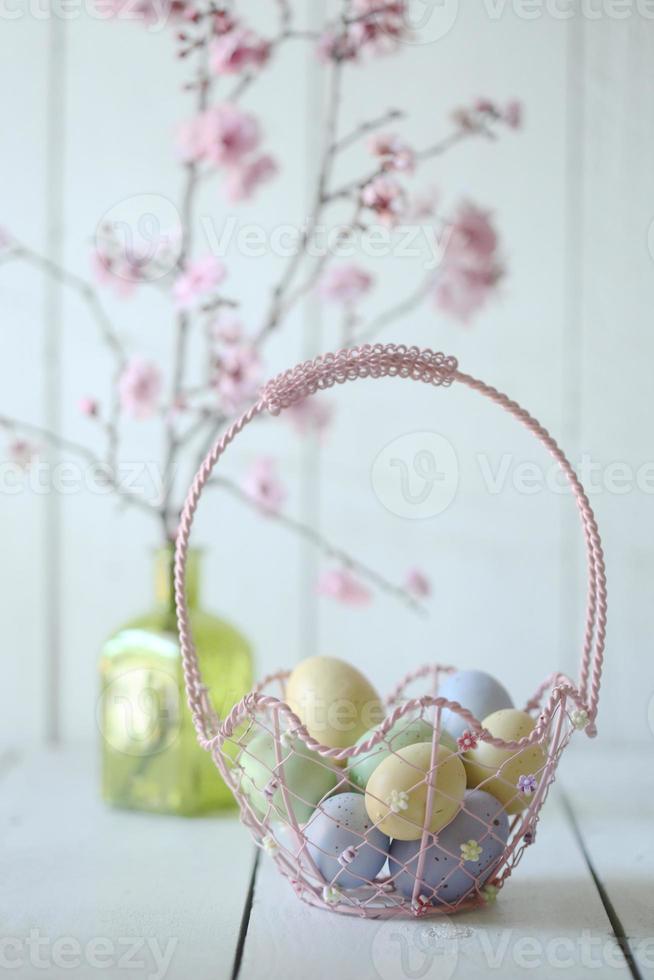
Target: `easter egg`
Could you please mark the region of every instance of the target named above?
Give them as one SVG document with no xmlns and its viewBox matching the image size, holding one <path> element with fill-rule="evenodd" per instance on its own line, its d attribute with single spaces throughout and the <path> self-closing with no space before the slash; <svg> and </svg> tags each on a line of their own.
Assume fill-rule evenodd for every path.
<svg viewBox="0 0 654 980">
<path fill-rule="evenodd" d="M 408 720 L 403 716 L 390 729 L 384 739 L 367 752 L 348 758 L 348 779 L 361 789 L 365 789 L 369 778 L 380 763 L 392 753 L 413 744 L 424 742 L 431 742 L 433 735 L 433 727 L 422 718 Z M 442 731 L 440 741 L 453 751 L 457 750 L 454 740 Z M 358 740 L 357 745 L 369 740 L 375 733 L 376 729 L 371 729 Z"/>
<path fill-rule="evenodd" d="M 448 675 L 439 686 L 438 695 L 457 702 L 480 720 L 498 710 L 513 707 L 512 699 L 504 687 L 489 674 L 478 670 L 467 670 Z M 444 729 L 456 740 L 471 726 L 461 716 L 445 708 L 442 713 L 441 722 Z"/>
<path fill-rule="evenodd" d="M 334 748 L 344 748 L 353 745 L 362 734 L 382 721 L 384 716 L 382 704 L 377 693 L 364 676 L 356 669 L 340 659 L 323 656 L 315 656 L 302 661 L 293 671 L 288 680 L 286 690 L 286 701 L 307 728 L 310 734 L 323 745 Z"/>
<path fill-rule="evenodd" d="M 372 825 L 366 811 L 363 796 L 357 793 L 342 793 L 326 799 L 315 811 L 303 831 L 311 857 L 327 882 L 338 888 L 355 888 L 371 882 L 378 874 L 386 861 L 390 843 L 388 837 Z"/>
<path fill-rule="evenodd" d="M 428 788 L 426 778 L 430 769 L 432 746 L 428 743 L 419 743 L 401 749 L 395 754 L 390 754 L 374 770 L 366 786 L 365 804 L 369 817 L 381 831 L 391 837 L 403 840 L 416 840 L 420 838 L 425 820 Z M 432 774 L 433 795 L 429 831 L 436 833 L 453 819 L 459 809 L 466 787 L 465 771 L 461 759 L 443 745 L 439 745 L 437 753 L 437 767 Z"/>
<path fill-rule="evenodd" d="M 317 803 L 336 786 L 337 777 L 320 756 L 307 748 L 301 740 L 294 739 L 291 746 L 282 746 L 282 766 L 277 768 L 274 737 L 265 732 L 261 732 L 245 745 L 239 759 L 242 770 L 240 787 L 259 816 L 264 817 L 268 812 L 275 818 L 287 820 L 288 815 L 281 784 L 285 785 L 290 808 L 297 822 L 302 823 L 309 819 Z"/>
<path fill-rule="evenodd" d="M 541 772 L 546 762 L 546 753 L 541 745 L 533 745 L 520 749 L 502 749 L 480 741 L 475 749 L 469 751 L 463 756 L 469 787 L 480 787 L 503 803 L 507 813 L 517 814 L 528 805 L 537 787 Z M 493 713 L 483 720 L 483 725 L 493 736 L 505 740 L 516 741 L 529 735 L 535 727 L 535 722 L 528 713 L 515 709 L 505 709 Z"/>
<path fill-rule="evenodd" d="M 454 819 L 439 833 L 437 841 L 426 849 L 418 894 L 425 897 L 435 904 L 454 904 L 475 894 L 488 878 L 504 852 L 509 832 L 509 820 L 500 802 L 491 795 L 480 790 L 468 790 L 465 795 L 462 808 Z M 408 899 L 412 898 L 418 867 L 420 841 L 393 840 L 390 850 L 389 868 L 394 886 L 398 892 Z"/>
</svg>

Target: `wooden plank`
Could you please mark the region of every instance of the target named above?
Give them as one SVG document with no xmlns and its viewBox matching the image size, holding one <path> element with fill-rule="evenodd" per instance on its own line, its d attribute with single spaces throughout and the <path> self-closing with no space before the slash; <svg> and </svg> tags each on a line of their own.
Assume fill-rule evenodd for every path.
<svg viewBox="0 0 654 980">
<path fill-rule="evenodd" d="M 4 955 L 10 960 L 20 958 L 21 968 L 11 972 L 15 977 L 35 976 L 34 955 L 47 962 L 49 977 L 91 974 L 95 956 L 106 964 L 102 975 L 109 980 L 130 976 L 226 980 L 230 977 L 245 898 L 250 880 L 254 850 L 246 833 L 233 817 L 188 820 L 109 810 L 98 799 L 96 771 L 88 752 L 50 751 L 35 753 L 3 780 L 0 804 L 0 861 L 3 885 L 0 906 Z M 42 942 L 36 953 L 27 946 L 33 929 Z M 62 939 L 69 939 L 68 966 L 62 960 Z M 71 969 L 76 956 L 80 967 Z"/>
<path fill-rule="evenodd" d="M 654 977 L 654 847 L 651 830 L 654 817 L 654 774 L 651 761 L 651 750 L 646 747 L 603 747 L 602 752 L 592 752 L 589 745 L 586 750 L 573 754 L 563 776 L 563 783 L 587 857 L 603 889 L 627 940 L 635 962 L 643 977 Z"/>
<path fill-rule="evenodd" d="M 301 903 L 267 858 L 262 856 L 240 976 L 245 980 L 300 980 L 310 975 L 313 980 L 329 980 L 336 976 L 406 980 L 410 975 L 441 980 L 482 978 L 492 973 L 512 978 L 527 971 L 531 977 L 550 979 L 554 975 L 578 976 L 587 969 L 597 978 L 629 976 L 627 964 L 615 938 L 578 843 L 561 806 L 554 797 L 544 812 L 536 846 L 532 847 L 493 907 L 429 922 L 356 920 L 318 910 Z"/>
</svg>

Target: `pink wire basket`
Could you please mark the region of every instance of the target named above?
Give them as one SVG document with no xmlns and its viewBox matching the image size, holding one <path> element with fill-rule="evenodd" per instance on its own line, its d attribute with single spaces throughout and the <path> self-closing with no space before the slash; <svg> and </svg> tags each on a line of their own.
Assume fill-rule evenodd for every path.
<svg viewBox="0 0 654 980">
<path fill-rule="evenodd" d="M 180 520 L 175 563 L 175 591 L 186 688 L 198 740 L 211 756 L 238 803 L 243 823 L 303 901 L 338 913 L 371 918 L 448 914 L 491 902 L 535 839 L 539 815 L 553 781 L 560 756 L 576 729 L 594 737 L 605 639 L 607 599 L 603 554 L 596 521 L 586 495 L 569 461 L 543 426 L 508 396 L 459 370 L 456 359 L 430 350 L 377 344 L 326 354 L 278 375 L 265 386 L 258 401 L 235 422 L 210 451 L 194 479 Z M 192 523 L 203 489 L 222 454 L 245 426 L 262 413 L 278 414 L 317 391 L 358 378 L 404 377 L 441 388 L 460 383 L 493 401 L 521 422 L 548 450 L 569 482 L 581 518 L 587 551 L 589 580 L 586 622 L 578 681 L 556 672 L 543 681 L 523 709 L 531 717 L 529 733 L 513 741 L 495 737 L 466 706 L 438 694 L 442 683 L 454 668 L 430 663 L 407 675 L 384 701 L 385 717 L 366 741 L 335 749 L 316 740 L 286 701 L 287 671 L 266 677 L 221 720 L 217 715 L 201 677 L 189 621 L 185 588 L 186 564 Z M 376 752 L 399 758 L 410 777 L 402 791 L 378 798 L 356 778 L 356 765 Z M 453 793 L 450 774 L 460 764 L 469 774 L 471 756 L 482 746 L 487 764 L 476 764 L 475 790 L 481 791 L 474 806 L 469 792 Z M 429 762 L 418 765 L 403 747 L 417 725 L 432 734 L 421 740 Z M 462 842 L 447 832 L 451 822 L 434 830 L 434 814 L 446 807 L 471 836 Z M 455 718 L 462 733 L 445 748 L 443 718 Z M 389 817 L 409 827 L 399 841 L 385 831 Z M 421 800 L 416 821 L 412 800 Z M 368 817 L 361 819 L 363 796 Z"/>
</svg>

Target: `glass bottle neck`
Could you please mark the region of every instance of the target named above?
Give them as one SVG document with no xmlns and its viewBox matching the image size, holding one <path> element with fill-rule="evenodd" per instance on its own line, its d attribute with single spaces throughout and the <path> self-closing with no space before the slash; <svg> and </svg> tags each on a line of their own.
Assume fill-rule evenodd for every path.
<svg viewBox="0 0 654 980">
<path fill-rule="evenodd" d="M 174 587 L 174 546 L 158 549 L 155 553 L 155 598 L 158 607 L 174 612 L 175 608 Z M 200 549 L 190 549 L 187 556 L 186 575 L 186 591 L 188 608 L 193 609 L 198 608 L 199 602 L 201 553 Z"/>
</svg>

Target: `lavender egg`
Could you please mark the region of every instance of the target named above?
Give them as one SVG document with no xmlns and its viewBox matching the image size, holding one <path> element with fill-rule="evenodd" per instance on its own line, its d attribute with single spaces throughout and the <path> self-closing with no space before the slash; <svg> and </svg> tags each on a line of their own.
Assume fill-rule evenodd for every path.
<svg viewBox="0 0 654 980">
<path fill-rule="evenodd" d="M 505 848 L 509 830 L 509 822 L 500 802 L 489 794 L 479 790 L 468 790 L 465 796 L 462 809 L 456 818 L 438 834 L 438 841 L 427 848 L 419 892 L 435 904 L 455 904 L 474 893 L 487 880 Z M 412 899 L 421 841 L 406 841 L 394 840 L 390 849 L 389 866 L 395 889 L 408 899 Z"/>
<path fill-rule="evenodd" d="M 328 798 L 319 805 L 303 830 L 311 857 L 327 882 L 338 888 L 356 888 L 368 883 L 378 875 L 388 856 L 389 838 L 374 827 L 367 814 L 363 796 L 355 793 L 344 793 Z"/>
<path fill-rule="evenodd" d="M 502 684 L 490 675 L 480 670 L 468 670 L 455 673 L 446 677 L 439 688 L 438 695 L 457 702 L 481 720 L 498 710 L 513 707 L 512 699 Z M 443 710 L 441 720 L 442 728 L 456 740 L 471 726 L 459 715 L 449 710 Z"/>
</svg>

